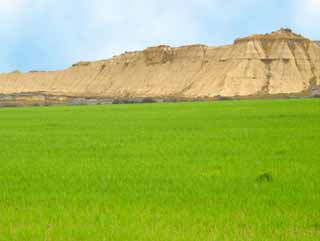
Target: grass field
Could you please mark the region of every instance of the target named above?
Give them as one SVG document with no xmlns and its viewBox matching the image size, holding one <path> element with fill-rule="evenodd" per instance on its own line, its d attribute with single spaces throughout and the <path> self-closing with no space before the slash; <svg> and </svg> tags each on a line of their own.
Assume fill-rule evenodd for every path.
<svg viewBox="0 0 320 241">
<path fill-rule="evenodd" d="M 23 240 L 144 241 L 232 241 L 306 240 L 315 241 L 320 240 L 320 99 L 295 100 L 230 101 L 226 102 L 97 106 L 22 108 L 0 109 L 0 240 Z"/>
</svg>

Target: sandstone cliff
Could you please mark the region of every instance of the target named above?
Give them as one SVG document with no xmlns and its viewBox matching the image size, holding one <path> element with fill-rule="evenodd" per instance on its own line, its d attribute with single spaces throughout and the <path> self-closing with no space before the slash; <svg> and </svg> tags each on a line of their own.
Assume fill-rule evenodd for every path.
<svg viewBox="0 0 320 241">
<path fill-rule="evenodd" d="M 203 45 L 196 45 L 173 48 L 166 45 L 148 48 L 143 51 L 128 52 L 108 60 L 103 60 L 95 62 L 80 62 L 65 70 L 52 72 L 34 72 L 26 73 L 14 72 L 0 75 L 0 93 L 5 94 L 41 92 L 54 95 L 119 98 L 140 97 L 169 97 L 188 98 L 226 96 L 257 96 L 286 94 L 309 95 L 311 91 L 317 89 L 320 84 L 320 47 L 314 42 L 294 33 L 286 28 L 269 34 L 261 35 L 254 35 L 244 38 L 236 39 L 234 44 L 220 47 L 211 47 Z"/>
</svg>

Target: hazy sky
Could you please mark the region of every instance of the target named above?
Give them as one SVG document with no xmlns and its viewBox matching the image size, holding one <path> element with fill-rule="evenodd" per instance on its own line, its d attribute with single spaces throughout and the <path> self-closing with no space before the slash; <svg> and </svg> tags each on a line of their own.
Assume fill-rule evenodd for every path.
<svg viewBox="0 0 320 241">
<path fill-rule="evenodd" d="M 254 33 L 264 33 L 274 31 L 281 27 L 288 27 L 312 39 L 320 39 L 320 0 L 159 0 L 0 0 L 0 73 L 18 69 L 23 71 L 34 70 L 51 70 L 64 68 L 80 60 L 89 60 L 104 59 L 128 50 L 138 50 L 153 45 L 166 44 L 174 46 L 197 43 L 202 43 L 210 45 L 218 45 L 230 43 L 237 37 L 244 36 Z"/>
</svg>

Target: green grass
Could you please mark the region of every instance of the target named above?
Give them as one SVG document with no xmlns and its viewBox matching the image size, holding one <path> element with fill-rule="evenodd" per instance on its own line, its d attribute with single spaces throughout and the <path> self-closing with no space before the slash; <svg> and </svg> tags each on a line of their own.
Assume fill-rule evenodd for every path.
<svg viewBox="0 0 320 241">
<path fill-rule="evenodd" d="M 310 241 L 320 240 L 320 99 L 306 99 L 302 100 L 270 100 L 203 103 L 155 104 L 130 105 L 0 109 L 0 240 L 23 240 L 150 241 L 249 241 L 289 240 Z"/>
</svg>

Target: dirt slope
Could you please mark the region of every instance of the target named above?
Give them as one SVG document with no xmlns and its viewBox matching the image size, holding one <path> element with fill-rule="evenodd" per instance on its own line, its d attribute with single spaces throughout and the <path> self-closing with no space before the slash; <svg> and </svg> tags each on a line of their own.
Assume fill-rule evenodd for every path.
<svg viewBox="0 0 320 241">
<path fill-rule="evenodd" d="M 65 70 L 53 72 L 38 72 L 24 73 L 16 72 L 0 75 L 0 93 L 5 94 L 30 92 L 42 92 L 52 95 L 107 97 L 181 97 L 188 98 L 226 96 L 257 96 L 281 94 L 295 94 L 310 95 L 310 90 L 318 88 L 320 84 L 320 47 L 314 42 L 294 33 L 287 29 L 282 29 L 278 31 L 264 35 L 255 35 L 235 40 L 234 44 L 220 47 L 211 47 L 203 45 L 196 45 L 174 48 L 167 46 L 160 46 L 148 48 L 143 51 L 125 53 L 108 60 L 93 62 L 80 62 Z"/>
</svg>

